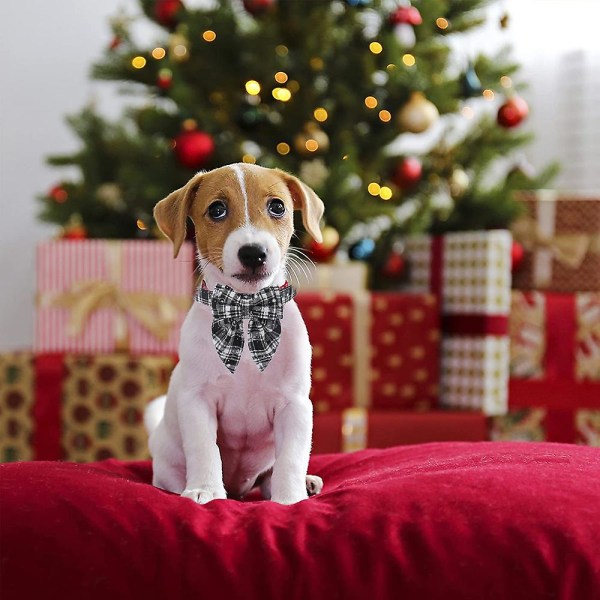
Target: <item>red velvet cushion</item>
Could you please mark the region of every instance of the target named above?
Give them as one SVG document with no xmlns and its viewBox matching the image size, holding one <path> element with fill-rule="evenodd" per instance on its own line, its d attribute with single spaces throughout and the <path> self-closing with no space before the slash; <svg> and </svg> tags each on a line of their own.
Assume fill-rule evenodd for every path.
<svg viewBox="0 0 600 600">
<path fill-rule="evenodd" d="M 3 600 L 38 598 L 84 599 L 139 598 L 257 599 L 276 598 L 458 599 L 465 600 L 560 598 L 582 600 L 600 595 L 600 449 L 555 444 L 495 443 L 441 443 L 313 457 L 310 471 L 325 478 L 322 495 L 289 507 L 261 501 L 215 501 L 205 506 L 150 487 L 150 463 L 101 462 L 91 466 L 62 463 L 27 463 L 0 465 L 1 593 Z"/>
</svg>

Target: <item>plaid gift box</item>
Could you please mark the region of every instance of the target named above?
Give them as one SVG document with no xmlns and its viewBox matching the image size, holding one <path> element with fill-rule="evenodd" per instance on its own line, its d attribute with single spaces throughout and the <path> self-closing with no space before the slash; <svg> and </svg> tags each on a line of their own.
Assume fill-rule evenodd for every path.
<svg viewBox="0 0 600 600">
<path fill-rule="evenodd" d="M 437 405 L 439 370 L 439 311 L 435 297 L 428 294 L 369 293 L 360 291 L 352 294 L 325 292 L 299 292 L 296 299 L 308 329 L 313 350 L 312 371 L 313 386 L 311 396 L 317 413 L 357 406 L 381 409 L 415 409 L 426 410 Z"/>
<path fill-rule="evenodd" d="M 527 290 L 540 290 L 560 292 L 571 292 L 600 290 L 600 194 L 590 197 L 567 195 L 548 190 L 542 190 L 535 192 L 524 192 L 519 196 L 525 207 L 525 215 L 516 221 L 512 227 L 514 238 L 524 246 L 525 252 L 523 261 L 513 276 L 513 288 Z"/>
<path fill-rule="evenodd" d="M 171 244 L 163 241 L 64 240 L 40 243 L 37 249 L 37 313 L 34 348 L 38 352 L 110 352 L 121 350 L 143 353 L 177 352 L 180 326 L 192 301 L 194 261 L 192 243 L 185 243 L 177 259 L 173 261 Z"/>
<path fill-rule="evenodd" d="M 404 289 L 413 292 L 432 292 L 440 296 L 442 315 L 442 345 L 441 404 L 451 407 L 479 409 L 490 415 L 505 413 L 507 407 L 507 392 L 509 355 L 508 316 L 510 304 L 510 278 L 511 236 L 508 231 L 498 231 L 450 233 L 440 237 L 420 236 L 404 238 L 405 253 L 410 266 L 409 282 Z"/>
<path fill-rule="evenodd" d="M 113 457 L 132 460 L 148 458 L 147 436 L 142 420 L 144 408 L 149 401 L 166 391 L 170 374 L 176 361 L 174 355 L 131 355 L 124 353 L 90 355 L 82 354 L 51 354 L 10 353 L 0 355 L 0 431 L 4 432 L 0 440 L 0 461 L 27 460 L 51 460 L 62 459 L 86 462 Z"/>
</svg>

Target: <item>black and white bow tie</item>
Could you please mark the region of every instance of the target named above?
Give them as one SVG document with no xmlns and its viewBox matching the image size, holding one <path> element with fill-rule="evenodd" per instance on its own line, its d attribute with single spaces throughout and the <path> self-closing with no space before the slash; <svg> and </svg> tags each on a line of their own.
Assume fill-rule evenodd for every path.
<svg viewBox="0 0 600 600">
<path fill-rule="evenodd" d="M 234 373 L 239 363 L 244 345 L 243 330 L 243 319 L 249 319 L 248 328 L 248 344 L 251 355 L 258 368 L 262 371 L 266 368 L 279 345 L 284 304 L 295 296 L 296 291 L 286 283 L 283 287 L 273 286 L 265 288 L 254 294 L 246 294 L 238 293 L 228 286 L 217 284 L 212 292 L 204 287 L 197 289 L 195 300 L 211 307 L 213 316 L 212 325 L 213 342 L 221 360 L 230 372 Z"/>
</svg>

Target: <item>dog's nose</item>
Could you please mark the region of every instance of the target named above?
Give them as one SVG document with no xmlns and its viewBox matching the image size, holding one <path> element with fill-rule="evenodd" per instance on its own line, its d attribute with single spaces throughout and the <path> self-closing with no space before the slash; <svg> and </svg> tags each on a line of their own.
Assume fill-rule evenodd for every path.
<svg viewBox="0 0 600 600">
<path fill-rule="evenodd" d="M 245 267 L 254 269 L 265 264 L 267 257 L 267 251 L 264 246 L 257 244 L 245 244 L 239 248 L 238 257 L 242 265 Z"/>
</svg>

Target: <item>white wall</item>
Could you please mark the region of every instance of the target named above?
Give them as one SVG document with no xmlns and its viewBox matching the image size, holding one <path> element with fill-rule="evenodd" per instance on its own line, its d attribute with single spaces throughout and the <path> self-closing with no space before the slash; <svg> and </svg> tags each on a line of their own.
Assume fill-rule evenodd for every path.
<svg viewBox="0 0 600 600">
<path fill-rule="evenodd" d="M 109 114 L 118 114 L 122 98 L 118 98 L 113 85 L 105 83 L 90 83 L 88 75 L 92 63 L 99 58 L 112 37 L 107 20 L 121 5 L 137 10 L 137 3 L 132 0 L 56 0 L 3 0 L 0 4 L 0 54 L 3 58 L 0 90 L 0 350 L 31 347 L 33 334 L 34 292 L 34 251 L 36 242 L 55 235 L 56 228 L 39 223 L 36 218 L 38 206 L 35 196 L 46 191 L 60 180 L 62 172 L 44 165 L 46 155 L 73 151 L 79 146 L 64 121 L 65 115 L 77 112 L 89 101 L 97 100 L 103 111 Z"/>
<path fill-rule="evenodd" d="M 95 99 L 105 114 L 117 115 L 125 99 L 118 97 L 112 84 L 90 82 L 88 76 L 91 64 L 100 57 L 111 36 L 107 20 L 123 5 L 133 12 L 138 12 L 137 0 L 1 0 L 0 5 L 0 54 L 3 58 L 0 83 L 0 350 L 30 347 L 32 342 L 34 303 L 34 251 L 36 242 L 52 236 L 56 230 L 37 221 L 35 195 L 47 190 L 61 178 L 61 172 L 44 165 L 46 155 L 74 151 L 78 144 L 64 123 L 65 115 L 79 111 L 85 103 Z M 563 87 L 553 76 L 556 62 L 541 71 L 541 56 L 548 57 L 555 48 L 598 50 L 600 42 L 596 30 L 600 17 L 599 0 L 506 0 L 499 4 L 508 8 L 513 17 L 509 33 L 516 45 L 517 57 L 525 63 L 524 77 L 531 82 L 531 91 L 527 94 L 532 110 L 531 124 L 540 135 L 540 141 L 529 153 L 534 164 L 542 164 L 549 158 L 563 158 L 553 127 L 558 109 L 556 95 Z M 591 163 L 600 164 L 600 149 L 591 158 Z M 155 35 L 151 27 L 140 31 L 144 37 Z M 187 5 L 199 4 L 202 0 L 188 0 Z"/>
</svg>

